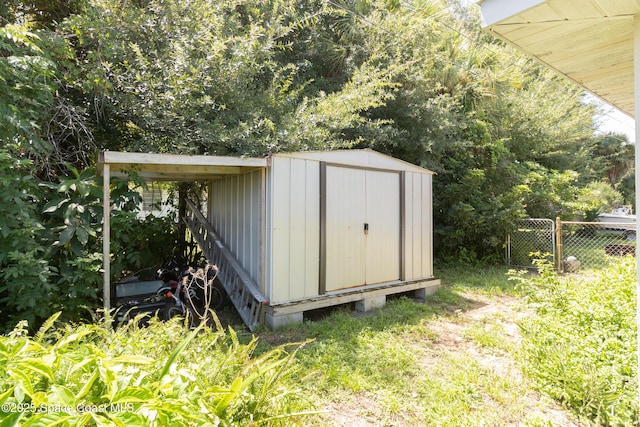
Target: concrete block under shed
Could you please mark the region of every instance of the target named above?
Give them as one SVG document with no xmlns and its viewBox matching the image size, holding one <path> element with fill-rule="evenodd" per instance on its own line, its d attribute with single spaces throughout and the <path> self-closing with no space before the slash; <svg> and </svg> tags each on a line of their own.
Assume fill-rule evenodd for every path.
<svg viewBox="0 0 640 427">
<path fill-rule="evenodd" d="M 298 312 L 276 315 L 269 313 L 265 313 L 265 322 L 270 329 L 276 329 L 290 325 L 294 324 L 298 324 L 303 322 L 303 311 Z"/>
<path fill-rule="evenodd" d="M 368 298 L 355 302 L 355 309 L 360 312 L 365 312 L 384 307 L 386 302 L 386 298 L 385 294 L 380 296 L 376 296 Z"/>
<path fill-rule="evenodd" d="M 415 294 L 414 295 L 416 299 L 424 300 L 429 296 L 434 295 L 437 291 L 439 287 L 439 284 L 434 286 L 430 286 L 423 288 L 415 290 Z"/>
</svg>

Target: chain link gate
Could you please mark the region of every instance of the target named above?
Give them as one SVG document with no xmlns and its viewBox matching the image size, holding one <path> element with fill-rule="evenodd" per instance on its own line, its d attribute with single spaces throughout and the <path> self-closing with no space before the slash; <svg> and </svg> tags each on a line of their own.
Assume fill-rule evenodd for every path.
<svg viewBox="0 0 640 427">
<path fill-rule="evenodd" d="M 549 256 L 551 261 L 555 264 L 556 260 L 556 233 L 554 221 L 549 219 L 525 219 L 517 221 L 514 225 L 514 229 L 507 235 L 506 256 L 507 264 L 514 267 L 534 268 L 534 260 L 542 256 Z"/>
</svg>

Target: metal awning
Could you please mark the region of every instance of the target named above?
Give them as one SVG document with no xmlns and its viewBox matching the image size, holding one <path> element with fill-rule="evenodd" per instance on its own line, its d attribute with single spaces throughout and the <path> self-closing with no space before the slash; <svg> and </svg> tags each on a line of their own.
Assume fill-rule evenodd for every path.
<svg viewBox="0 0 640 427">
<path fill-rule="evenodd" d="M 572 80 L 586 90 L 634 118 L 634 19 L 640 12 L 640 0 L 480 0 L 480 4 L 484 25 L 491 33 Z"/>
<path fill-rule="evenodd" d="M 190 155 L 103 151 L 98 154 L 97 169 L 101 175 L 107 165 L 111 176 L 126 176 L 126 171 L 133 171 L 147 181 L 188 181 L 209 180 L 216 176 L 241 174 L 257 169 L 267 167 L 268 158 L 235 157 L 225 156 Z"/>
<path fill-rule="evenodd" d="M 144 153 L 103 151 L 98 154 L 97 167 L 98 173 L 103 176 L 103 301 L 106 316 L 110 308 L 111 291 L 110 274 L 110 179 L 114 176 L 127 177 L 127 171 L 132 171 L 147 181 L 198 181 L 211 180 L 221 176 L 236 175 L 267 167 L 269 158 L 234 157 L 199 155 L 187 155 Z"/>
</svg>

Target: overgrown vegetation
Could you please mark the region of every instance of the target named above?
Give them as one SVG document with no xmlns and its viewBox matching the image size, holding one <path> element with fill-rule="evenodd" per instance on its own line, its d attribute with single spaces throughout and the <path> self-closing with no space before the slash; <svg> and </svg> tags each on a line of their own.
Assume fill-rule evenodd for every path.
<svg viewBox="0 0 640 427">
<path fill-rule="evenodd" d="M 33 329 L 62 309 L 61 320 L 81 319 L 100 303 L 101 185 L 92 168 L 97 149 L 252 156 L 292 150 L 372 148 L 438 172 L 433 191 L 435 250 L 438 259 L 475 264 L 500 259 L 504 234 L 514 220 L 525 216 L 593 218 L 616 200 L 633 204 L 633 146 L 621 135 L 594 136 L 594 106 L 583 103 L 582 91 L 480 31 L 478 16 L 457 1 L 247 0 L 148 0 L 123 3 L 118 0 L 6 0 L 0 6 L 0 327 L 9 330 L 22 319 Z M 533 415 L 521 400 L 528 392 L 528 382 L 478 363 L 469 352 L 438 354 L 444 335 L 434 327 L 443 318 L 455 324 L 475 300 L 513 292 L 498 269 L 452 268 L 453 262 L 441 272 L 446 283 L 464 283 L 453 290 L 447 286 L 424 306 L 402 297 L 377 314 L 358 318 L 340 310 L 325 320 L 274 334 L 264 332 L 264 355 L 251 357 L 256 341 L 240 344 L 233 332 L 201 330 L 189 336 L 178 323 L 156 324 L 145 330 L 129 327 L 114 331 L 90 325 L 63 326 L 29 338 L 25 322 L 0 340 L 0 401 L 28 410 L 41 405 L 114 404 L 137 411 L 49 412 L 15 411 L 3 420 L 45 425 L 53 423 L 150 425 L 216 423 L 288 424 L 297 420 L 287 415 L 310 407 L 296 396 L 290 368 L 298 363 L 319 377 L 300 385 L 311 399 L 330 406 L 351 397 L 388 424 L 499 425 L 525 420 L 532 425 L 547 425 L 547 419 Z M 583 416 L 601 424 L 630 425 L 638 415 L 633 350 L 636 338 L 630 265 L 623 265 L 592 281 L 562 280 L 546 272 L 538 279 L 527 278 L 525 292 L 537 311 L 522 324 L 526 336 L 521 355 L 524 368 L 543 390 Z M 133 207 L 139 197 L 126 182 L 114 180 L 111 201 L 122 209 L 112 217 L 112 272 L 134 271 L 160 261 L 172 247 L 172 219 L 137 220 Z M 499 316 L 467 329 L 464 336 L 495 356 L 511 355 L 516 347 L 507 337 Z M 295 355 L 280 347 L 271 351 L 267 342 L 304 340 L 310 336 L 318 340 Z"/>
<path fill-rule="evenodd" d="M 304 371 L 317 373 L 304 387 L 307 396 L 329 410 L 320 423 L 347 425 L 363 418 L 374 424 L 393 425 L 446 425 L 450 426 L 523 424 L 530 426 L 573 425 L 632 426 L 638 423 L 634 278 L 633 263 L 628 260 L 607 270 L 596 280 L 558 277 L 547 269 L 539 276 L 527 274 L 511 280 L 506 268 L 464 267 L 449 265 L 438 272 L 444 283 L 443 288 L 423 304 L 404 297 L 390 301 L 378 312 L 358 316 L 350 308 L 332 310 L 328 316 L 283 330 L 262 332 L 259 349 L 263 351 L 286 341 L 315 340 L 300 351 L 298 356 Z"/>
<path fill-rule="evenodd" d="M 79 172 L 69 165 L 69 176 L 60 177 L 58 184 L 41 182 L 27 171 L 31 164 L 30 160 L 16 158 L 5 152 L 0 158 L 0 170 L 5 172 L 0 179 L 0 197 L 4 201 L 0 205 L 0 287 L 0 329 L 9 330 L 22 319 L 36 329 L 40 323 L 59 310 L 66 320 L 90 319 L 94 308 L 101 304 L 98 292 L 102 285 L 102 189 L 94 170 L 89 169 Z M 174 217 L 157 218 L 152 216 L 142 219 L 137 218 L 140 193 L 125 180 L 113 179 L 112 202 L 121 208 L 112 214 L 113 279 L 117 280 L 122 271 L 136 271 L 159 264 L 169 256 L 174 245 Z"/>
<path fill-rule="evenodd" d="M 299 366 L 295 358 L 298 345 L 289 345 L 273 349 L 258 356 L 253 355 L 257 340 L 241 344 L 234 331 L 201 327 L 190 332 L 178 319 L 166 323 L 152 321 L 147 328 L 137 329 L 135 321 L 116 330 L 96 324 L 68 325 L 50 329 L 57 315 L 48 320 L 38 333 L 31 338 L 23 322 L 9 334 L 0 337 L 0 417 L 2 425 L 47 426 L 53 425 L 82 426 L 88 425 L 101 426 L 121 425 L 146 427 L 175 425 L 186 426 L 218 425 L 223 426 L 255 425 L 276 426 L 303 425 L 312 402 L 305 400 L 292 376 Z"/>
<path fill-rule="evenodd" d="M 596 278 L 562 278 L 557 276 L 548 265 L 541 265 L 541 275 L 536 278 L 523 279 L 521 288 L 526 295 L 527 307 L 534 309 L 535 313 L 521 323 L 524 338 L 521 354 L 524 370 L 534 379 L 542 391 L 571 408 L 582 417 L 602 426 L 640 426 L 640 408 L 638 398 L 637 346 L 636 303 L 635 258 L 626 257 L 625 261 L 618 263 L 604 271 Z"/>
<path fill-rule="evenodd" d="M 508 280 L 506 268 L 450 267 L 440 270 L 445 286 L 424 304 L 405 297 L 391 299 L 382 310 L 360 316 L 348 308 L 335 308 L 304 324 L 277 331 L 260 331 L 258 337 L 223 330 L 199 329 L 191 332 L 177 319 L 167 323 L 153 322 L 146 328 L 138 328 L 135 321 L 116 330 L 91 324 L 59 324 L 51 329 L 55 316 L 36 334 L 30 337 L 24 323 L 0 339 L 0 403 L 5 411 L 4 420 L 27 425 L 109 425 L 120 422 L 129 425 L 205 425 L 218 422 L 224 425 L 348 425 L 364 418 L 377 425 L 504 425 L 519 423 L 530 426 L 577 425 L 569 411 L 585 425 L 622 426 L 637 425 L 634 304 L 634 268 L 627 262 L 611 268 L 594 281 L 559 278 L 546 270 L 539 276 L 520 276 L 518 281 Z M 539 396 L 531 390 L 536 389 L 549 398 Z"/>
</svg>

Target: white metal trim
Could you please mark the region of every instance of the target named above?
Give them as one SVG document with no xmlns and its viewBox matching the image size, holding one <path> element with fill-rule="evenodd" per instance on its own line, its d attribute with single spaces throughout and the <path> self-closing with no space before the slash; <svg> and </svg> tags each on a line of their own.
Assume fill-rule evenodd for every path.
<svg viewBox="0 0 640 427">
<path fill-rule="evenodd" d="M 104 164 L 103 181 L 103 304 L 105 312 L 104 315 L 107 316 L 110 309 L 111 288 L 110 279 L 110 169 L 109 164 Z"/>
</svg>

